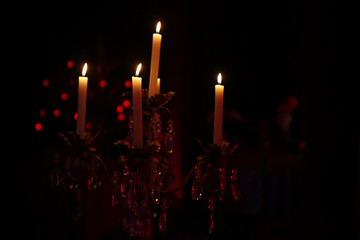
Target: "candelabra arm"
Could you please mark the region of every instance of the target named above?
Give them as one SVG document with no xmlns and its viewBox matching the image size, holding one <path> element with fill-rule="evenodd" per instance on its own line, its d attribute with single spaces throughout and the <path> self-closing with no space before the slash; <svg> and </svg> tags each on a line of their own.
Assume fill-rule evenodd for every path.
<svg viewBox="0 0 360 240">
<path fill-rule="evenodd" d="M 98 160 L 100 162 L 104 169 L 107 177 L 111 183 L 115 186 L 114 181 L 113 183 L 112 178 L 105 163 L 100 157 L 101 156 L 99 156 L 93 152 L 89 152 L 91 156 L 92 156 Z"/>
<path fill-rule="evenodd" d="M 188 173 L 184 181 L 178 186 L 174 189 L 168 190 L 164 190 L 161 192 L 166 193 L 173 193 L 184 187 L 184 186 L 188 181 L 196 168 L 197 167 L 203 164 L 204 162 L 205 161 L 200 161 L 202 162 L 199 162 L 192 167 Z"/>
</svg>

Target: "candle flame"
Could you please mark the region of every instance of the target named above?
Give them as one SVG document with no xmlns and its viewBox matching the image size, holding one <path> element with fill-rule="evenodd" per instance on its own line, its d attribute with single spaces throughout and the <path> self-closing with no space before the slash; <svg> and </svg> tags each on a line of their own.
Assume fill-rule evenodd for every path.
<svg viewBox="0 0 360 240">
<path fill-rule="evenodd" d="M 83 68 L 82 71 L 82 76 L 85 76 L 87 71 L 87 63 L 85 63 Z"/>
<path fill-rule="evenodd" d="M 137 78 L 139 75 L 139 74 L 142 64 L 140 63 L 137 68 L 135 75 Z"/>
<path fill-rule="evenodd" d="M 159 21 L 157 24 L 156 29 L 156 33 L 159 33 L 160 31 L 161 26 L 161 22 Z"/>
<path fill-rule="evenodd" d="M 218 84 L 221 84 L 222 80 L 222 76 L 220 72 L 217 77 L 217 80 Z"/>
</svg>

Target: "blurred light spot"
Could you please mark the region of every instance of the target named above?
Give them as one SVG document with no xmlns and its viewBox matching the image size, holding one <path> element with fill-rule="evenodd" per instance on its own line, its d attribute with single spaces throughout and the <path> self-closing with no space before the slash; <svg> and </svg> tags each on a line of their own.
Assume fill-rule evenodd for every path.
<svg viewBox="0 0 360 240">
<path fill-rule="evenodd" d="M 46 110 L 42 108 L 43 109 L 40 109 L 39 113 L 40 117 L 45 117 L 46 115 Z"/>
<path fill-rule="evenodd" d="M 85 125 L 85 129 L 87 130 L 91 130 L 93 126 L 91 122 L 86 122 Z"/>
<path fill-rule="evenodd" d="M 124 84 L 126 88 L 130 88 L 132 84 L 133 83 L 129 80 L 126 80 L 124 83 Z"/>
<path fill-rule="evenodd" d="M 306 142 L 302 140 L 299 142 L 299 151 L 305 150 L 304 149 L 306 146 Z"/>
<path fill-rule="evenodd" d="M 64 101 L 68 100 L 68 94 L 65 92 L 61 94 L 61 99 Z"/>
<path fill-rule="evenodd" d="M 107 84 L 106 80 L 101 80 L 99 83 L 99 84 L 101 88 L 105 88 Z"/>
<path fill-rule="evenodd" d="M 46 89 L 49 85 L 49 80 L 45 79 L 42 83 L 45 88 L 46 86 Z"/>
<path fill-rule="evenodd" d="M 121 121 L 125 120 L 125 114 L 121 113 L 120 113 L 117 115 L 117 119 Z"/>
<path fill-rule="evenodd" d="M 42 131 L 43 127 L 41 123 L 36 123 L 35 126 L 35 130 L 38 131 Z"/>
<path fill-rule="evenodd" d="M 59 109 L 55 109 L 53 112 L 53 114 L 55 117 L 59 117 L 61 115 L 61 111 Z"/>
<path fill-rule="evenodd" d="M 124 111 L 124 107 L 120 105 L 119 104 L 116 108 L 116 110 L 118 113 L 122 113 Z"/>
<path fill-rule="evenodd" d="M 67 63 L 67 67 L 70 69 L 74 67 L 74 62 L 71 60 L 70 59 Z"/>
<path fill-rule="evenodd" d="M 74 117 L 75 120 L 77 120 L 77 113 L 75 113 L 73 117 Z"/>
<path fill-rule="evenodd" d="M 122 104 L 124 106 L 122 107 L 129 108 L 131 104 L 130 100 L 124 100 Z"/>
<path fill-rule="evenodd" d="M 77 85 L 77 83 L 74 78 L 70 78 L 69 81 L 69 85 L 71 86 L 75 86 L 76 83 Z"/>
</svg>

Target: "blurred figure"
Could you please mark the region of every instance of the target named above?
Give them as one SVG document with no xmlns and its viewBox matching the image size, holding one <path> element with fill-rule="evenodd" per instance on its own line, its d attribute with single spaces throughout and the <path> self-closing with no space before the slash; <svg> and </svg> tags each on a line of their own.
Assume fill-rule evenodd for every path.
<svg viewBox="0 0 360 240">
<path fill-rule="evenodd" d="M 273 140 L 274 138 L 274 147 L 279 148 L 286 148 L 290 147 L 294 144 L 294 140 L 290 130 L 291 125 L 293 121 L 293 118 L 294 112 L 298 106 L 299 103 L 297 98 L 293 96 L 289 96 L 285 98 L 285 103 L 279 104 L 276 110 L 275 123 L 275 130 Z"/>
</svg>

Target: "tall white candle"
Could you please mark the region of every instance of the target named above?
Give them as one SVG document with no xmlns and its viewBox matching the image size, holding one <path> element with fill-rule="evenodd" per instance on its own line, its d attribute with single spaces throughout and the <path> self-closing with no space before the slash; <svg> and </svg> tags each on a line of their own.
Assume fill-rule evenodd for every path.
<svg viewBox="0 0 360 240">
<path fill-rule="evenodd" d="M 79 135 L 80 139 L 84 139 L 85 137 L 85 125 L 86 113 L 86 109 L 87 91 L 88 79 L 85 75 L 87 70 L 87 63 L 85 63 L 82 72 L 82 76 L 79 76 L 78 98 L 78 106 L 77 117 L 76 134 Z"/>
<path fill-rule="evenodd" d="M 153 96 L 157 93 L 157 81 L 159 69 L 160 52 L 162 36 L 163 35 L 159 34 L 160 29 L 161 25 L 160 20 L 157 24 L 156 29 L 156 33 L 153 34 L 152 43 L 152 50 L 151 61 L 150 72 L 149 89 L 148 96 L 149 98 Z"/>
<path fill-rule="evenodd" d="M 143 78 L 139 77 L 138 78 L 141 67 L 141 63 L 140 63 L 137 68 L 135 75 L 135 76 L 132 77 L 132 86 L 133 108 L 133 135 L 134 133 L 133 142 L 133 146 L 137 149 L 141 149 L 143 146 L 143 142 L 142 111 L 142 79 Z"/>
<path fill-rule="evenodd" d="M 220 146 L 222 143 L 222 137 L 223 107 L 224 87 L 225 86 L 221 85 L 222 77 L 221 73 L 219 73 L 217 78 L 218 84 L 215 85 L 215 97 L 214 118 L 214 127 L 213 140 L 213 144 Z"/>
</svg>

